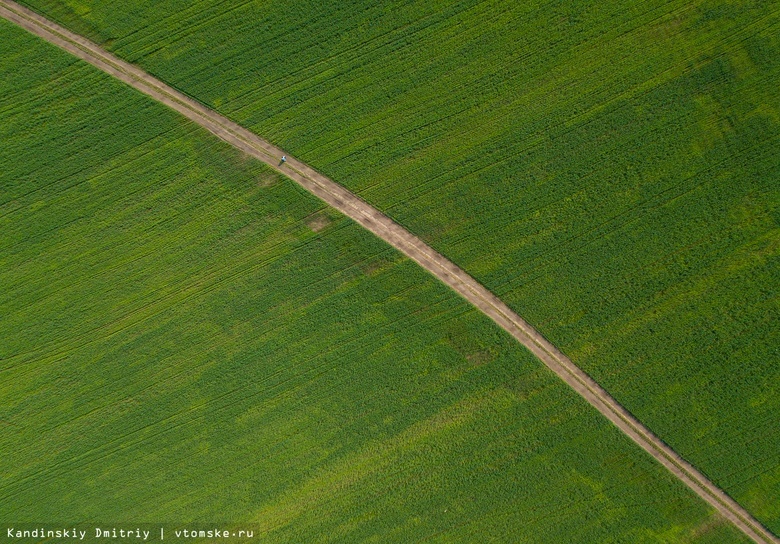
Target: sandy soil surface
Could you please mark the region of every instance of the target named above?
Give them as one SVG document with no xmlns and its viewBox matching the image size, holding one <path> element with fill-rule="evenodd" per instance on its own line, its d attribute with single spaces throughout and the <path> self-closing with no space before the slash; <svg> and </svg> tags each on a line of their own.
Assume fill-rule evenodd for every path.
<svg viewBox="0 0 780 544">
<path fill-rule="evenodd" d="M 384 214 L 330 179 L 244 128 L 132 65 L 114 56 L 93 43 L 9 0 L 0 0 L 0 16 L 78 57 L 184 115 L 240 150 L 264 162 L 384 240 L 412 259 L 467 300 L 523 344 L 564 381 L 623 432 L 755 542 L 780 544 L 779 540 L 740 506 L 657 437 L 528 323 L 464 271 Z M 281 156 L 286 156 L 286 162 L 281 162 Z"/>
</svg>

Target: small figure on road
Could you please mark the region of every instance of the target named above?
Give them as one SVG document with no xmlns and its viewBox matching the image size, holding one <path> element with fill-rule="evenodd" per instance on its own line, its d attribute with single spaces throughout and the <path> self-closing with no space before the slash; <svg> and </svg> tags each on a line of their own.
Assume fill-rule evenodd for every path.
<svg viewBox="0 0 780 544">
<path fill-rule="evenodd" d="M 280 164 L 285 163 L 287 161 L 286 156 L 282 156 Z"/>
</svg>

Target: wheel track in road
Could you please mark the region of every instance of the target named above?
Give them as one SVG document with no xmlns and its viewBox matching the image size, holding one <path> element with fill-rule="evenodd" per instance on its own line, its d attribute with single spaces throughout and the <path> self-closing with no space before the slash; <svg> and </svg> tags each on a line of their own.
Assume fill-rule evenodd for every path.
<svg viewBox="0 0 780 544">
<path fill-rule="evenodd" d="M 402 252 L 455 291 L 509 333 L 533 353 L 549 368 L 625 434 L 751 539 L 760 544 L 780 544 L 779 540 L 745 510 L 643 425 L 599 385 L 515 312 L 468 274 L 390 218 L 343 187 L 248 130 L 150 75 L 139 68 L 114 56 L 88 40 L 9 0 L 0 0 L 0 16 L 83 60 L 180 113 L 238 149 L 264 162 Z M 287 161 L 281 165 L 280 157 L 287 155 Z"/>
</svg>

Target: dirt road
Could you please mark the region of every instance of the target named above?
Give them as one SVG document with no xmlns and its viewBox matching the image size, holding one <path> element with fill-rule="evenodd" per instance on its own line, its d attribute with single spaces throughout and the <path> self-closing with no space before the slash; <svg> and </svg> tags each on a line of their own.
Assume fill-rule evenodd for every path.
<svg viewBox="0 0 780 544">
<path fill-rule="evenodd" d="M 629 437 L 755 542 L 780 544 L 778 539 L 735 502 L 654 435 L 594 381 L 512 310 L 465 272 L 381 212 L 331 180 L 240 126 L 130 64 L 110 54 L 91 42 L 8 0 L 0 0 L 0 16 L 78 57 L 177 111 L 237 148 L 269 165 L 404 253 L 458 293 L 507 331 L 531 351 L 547 366 Z M 282 155 L 287 155 L 287 163 L 279 164 Z"/>
</svg>

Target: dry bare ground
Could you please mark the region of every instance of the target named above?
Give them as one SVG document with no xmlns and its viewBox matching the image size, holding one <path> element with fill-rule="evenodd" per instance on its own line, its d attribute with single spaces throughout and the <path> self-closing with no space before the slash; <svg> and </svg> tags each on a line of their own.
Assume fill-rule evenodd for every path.
<svg viewBox="0 0 780 544">
<path fill-rule="evenodd" d="M 536 330 L 489 291 L 457 266 L 375 208 L 323 175 L 240 126 L 130 64 L 112 55 L 93 43 L 9 0 L 0 0 L 0 16 L 78 57 L 184 115 L 240 150 L 266 163 L 393 246 L 416 262 L 471 303 L 514 337 L 623 432 L 755 542 L 780 544 L 779 540 L 733 500 L 658 438 Z M 288 157 L 284 164 L 279 161 L 284 154 Z"/>
</svg>

